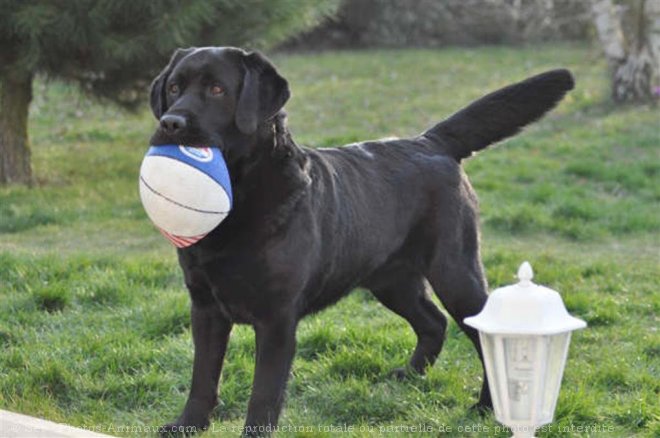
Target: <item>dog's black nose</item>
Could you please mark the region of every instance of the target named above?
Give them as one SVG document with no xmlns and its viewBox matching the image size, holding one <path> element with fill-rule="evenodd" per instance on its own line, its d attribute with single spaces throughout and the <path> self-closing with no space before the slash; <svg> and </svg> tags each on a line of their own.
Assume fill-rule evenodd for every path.
<svg viewBox="0 0 660 438">
<path fill-rule="evenodd" d="M 164 115 L 160 120 L 161 127 L 167 134 L 172 135 L 180 133 L 186 126 L 186 120 L 184 117 L 176 115 Z"/>
</svg>

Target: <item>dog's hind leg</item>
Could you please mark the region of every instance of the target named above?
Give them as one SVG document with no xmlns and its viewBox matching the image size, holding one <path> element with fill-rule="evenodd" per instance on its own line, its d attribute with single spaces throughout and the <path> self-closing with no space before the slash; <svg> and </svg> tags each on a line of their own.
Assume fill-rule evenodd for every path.
<svg viewBox="0 0 660 438">
<path fill-rule="evenodd" d="M 483 358 L 478 333 L 475 329 L 464 324 L 464 318 L 480 313 L 487 299 L 487 287 L 478 253 L 478 251 L 471 251 L 464 257 L 448 257 L 444 254 L 437 254 L 430 266 L 427 277 L 434 291 L 446 309 L 462 330 L 470 339 L 475 347 L 483 364 Z M 484 368 L 484 377 L 479 401 L 474 407 L 478 409 L 491 408 L 492 404 L 486 376 Z"/>
<path fill-rule="evenodd" d="M 417 336 L 417 344 L 409 363 L 410 368 L 418 373 L 423 374 L 426 367 L 433 364 L 441 350 L 443 345 L 447 323 L 446 319 L 435 304 L 431 301 L 426 292 L 423 276 L 412 272 L 406 272 L 394 277 L 384 286 L 370 288 L 375 297 L 386 307 L 408 321 Z M 398 378 L 404 378 L 406 371 L 405 367 L 394 370 L 394 375 Z"/>
</svg>

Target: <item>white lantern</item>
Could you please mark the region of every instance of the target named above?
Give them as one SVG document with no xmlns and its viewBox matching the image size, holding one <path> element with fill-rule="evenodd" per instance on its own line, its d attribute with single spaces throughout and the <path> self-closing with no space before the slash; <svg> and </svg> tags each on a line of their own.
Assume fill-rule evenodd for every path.
<svg viewBox="0 0 660 438">
<path fill-rule="evenodd" d="M 477 315 L 465 318 L 464 323 L 478 329 L 496 419 L 511 428 L 515 437 L 533 437 L 536 427 L 552 422 L 559 391 L 570 340 L 571 331 L 587 327 L 585 322 L 569 315 L 559 294 L 554 290 L 532 283 L 533 272 L 529 262 L 523 262 L 518 271 L 519 283 L 497 289 L 491 293 L 482 311 Z"/>
</svg>

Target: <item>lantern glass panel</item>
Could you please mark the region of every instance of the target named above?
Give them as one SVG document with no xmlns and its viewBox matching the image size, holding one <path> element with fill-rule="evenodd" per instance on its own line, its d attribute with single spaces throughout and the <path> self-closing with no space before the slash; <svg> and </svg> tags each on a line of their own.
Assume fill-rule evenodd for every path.
<svg viewBox="0 0 660 438">
<path fill-rule="evenodd" d="M 543 341 L 537 337 L 527 336 L 515 336 L 502 338 L 504 354 L 504 362 L 506 377 L 506 386 L 509 400 L 510 418 L 515 421 L 531 421 L 535 410 L 534 404 L 539 402 L 535 393 L 537 389 L 535 376 L 539 372 L 537 364 L 543 359 L 539 356 L 544 352 L 537 348 L 537 343 Z"/>
<path fill-rule="evenodd" d="M 545 423 L 551 423 L 555 409 L 561 383 L 562 377 L 570 340 L 571 332 L 567 332 L 551 336 L 547 336 L 548 340 L 547 372 L 545 378 L 545 387 L 542 395 L 543 399 L 542 410 L 542 418 Z"/>
<path fill-rule="evenodd" d="M 501 349 L 496 349 L 495 344 L 501 342 L 501 336 L 479 332 L 482 347 L 487 377 L 489 382 L 490 392 L 493 404 L 493 408 L 496 416 L 499 420 L 506 417 L 506 402 L 501 399 L 506 396 L 502 388 L 505 388 L 504 371 L 497 366 L 496 351 L 501 351 Z"/>
</svg>

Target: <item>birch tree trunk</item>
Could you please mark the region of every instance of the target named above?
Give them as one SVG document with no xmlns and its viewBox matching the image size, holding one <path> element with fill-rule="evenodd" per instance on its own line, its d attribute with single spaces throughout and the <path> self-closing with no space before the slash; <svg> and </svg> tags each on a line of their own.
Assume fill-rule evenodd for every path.
<svg viewBox="0 0 660 438">
<path fill-rule="evenodd" d="M 629 0 L 619 7 L 610 0 L 592 0 L 591 6 L 594 24 L 600 41 L 612 71 L 612 96 L 615 102 L 652 102 L 658 99 L 660 91 L 660 30 L 660 0 Z"/>
<path fill-rule="evenodd" d="M 653 92 L 657 99 L 660 99 L 660 0 L 646 0 L 645 7 L 645 14 L 647 18 L 647 31 L 648 45 L 655 61 L 655 76 L 653 84 L 654 88 Z"/>
</svg>

